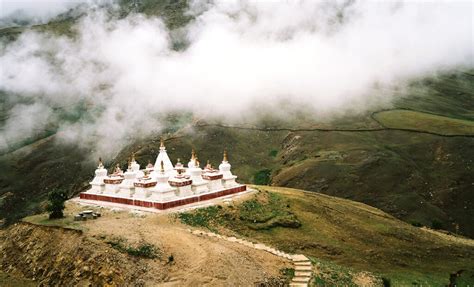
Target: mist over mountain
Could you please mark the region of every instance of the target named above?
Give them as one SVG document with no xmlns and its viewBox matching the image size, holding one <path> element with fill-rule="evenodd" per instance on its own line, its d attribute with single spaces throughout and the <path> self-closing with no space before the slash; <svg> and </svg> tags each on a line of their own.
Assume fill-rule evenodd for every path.
<svg viewBox="0 0 474 287">
<path fill-rule="evenodd" d="M 14 106 L 0 136 L 0 149 L 4 150 L 55 120 L 51 110 L 59 108 L 67 110 L 80 104 L 87 105 L 86 115 L 77 121 L 60 123 L 59 130 L 62 139 L 93 147 L 100 153 L 111 157 L 123 147 L 128 137 L 143 137 L 161 130 L 160 116 L 171 111 L 190 111 L 198 117 L 222 117 L 229 121 L 241 120 L 262 109 L 270 111 L 276 116 L 285 116 L 282 106 L 304 106 L 312 111 L 314 117 L 324 119 L 347 113 L 360 113 L 376 106 L 389 106 L 393 96 L 392 87 L 402 87 L 407 80 L 458 67 L 473 67 L 472 32 L 471 3 L 397 2 L 386 4 L 371 2 L 349 2 L 289 1 L 285 2 L 229 1 L 194 1 L 187 13 L 195 18 L 177 33 L 168 29 L 159 17 L 148 17 L 133 13 L 124 18 L 117 17 L 107 9 L 93 9 L 73 27 L 76 36 L 68 37 L 33 31 L 22 34 L 18 40 L 1 48 L 0 64 L 3 68 L 0 73 L 0 86 Z M 186 48 L 176 51 L 172 46 L 177 39 L 186 43 Z M 20 120 L 27 113 L 28 120 Z"/>
<path fill-rule="evenodd" d="M 93 5 L 98 5 L 111 4 L 115 2 L 114 0 L 49 0 L 45 1 L 25 0 L 20 1 L 10 0 L 0 0 L 0 28 L 11 26 L 22 26 L 47 23 L 50 20 L 61 14 L 73 9 L 82 4 L 90 6 Z"/>
</svg>

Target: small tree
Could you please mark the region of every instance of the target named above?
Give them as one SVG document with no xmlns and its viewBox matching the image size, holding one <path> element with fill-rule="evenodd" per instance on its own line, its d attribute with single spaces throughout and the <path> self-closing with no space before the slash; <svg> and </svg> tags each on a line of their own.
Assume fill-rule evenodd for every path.
<svg viewBox="0 0 474 287">
<path fill-rule="evenodd" d="M 54 219 L 63 218 L 64 216 L 63 211 L 65 207 L 64 203 L 67 199 L 67 194 L 63 190 L 57 189 L 52 190 L 48 195 L 48 203 L 47 210 L 50 214 L 49 215 L 49 219 Z"/>
</svg>

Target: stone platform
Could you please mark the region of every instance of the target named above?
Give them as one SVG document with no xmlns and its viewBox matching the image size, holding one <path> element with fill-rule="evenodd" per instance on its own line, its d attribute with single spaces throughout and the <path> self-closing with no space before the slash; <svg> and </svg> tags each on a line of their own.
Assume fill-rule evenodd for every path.
<svg viewBox="0 0 474 287">
<path fill-rule="evenodd" d="M 81 200 L 85 200 L 109 202 L 113 203 L 129 205 L 147 208 L 152 208 L 160 210 L 164 210 L 185 205 L 199 202 L 213 199 L 243 192 L 245 192 L 247 189 L 246 185 L 238 185 L 231 188 L 227 188 L 206 193 L 197 195 L 193 195 L 185 197 L 170 200 L 166 201 L 148 201 L 144 199 L 135 199 L 132 197 L 123 197 L 115 196 L 108 194 L 103 194 L 87 192 L 82 192 L 79 196 Z"/>
</svg>

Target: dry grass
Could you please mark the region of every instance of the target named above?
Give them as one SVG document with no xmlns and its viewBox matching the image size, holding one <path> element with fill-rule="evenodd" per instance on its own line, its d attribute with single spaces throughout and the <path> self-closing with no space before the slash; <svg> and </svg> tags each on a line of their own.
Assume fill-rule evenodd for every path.
<svg viewBox="0 0 474 287">
<path fill-rule="evenodd" d="M 387 278 L 396 286 L 412 285 L 413 283 L 431 286 L 448 285 L 450 273 L 461 270 L 469 270 L 474 268 L 474 263 L 471 259 L 474 255 L 473 240 L 446 235 L 409 225 L 377 209 L 364 204 L 320 194 L 285 188 L 273 187 L 258 187 L 261 191 L 250 201 L 258 201 L 262 204 L 277 195 L 288 209 L 284 208 L 286 212 L 293 214 L 302 225 L 298 227 L 275 226 L 265 229 L 254 229 L 241 213 L 243 204 L 222 208 L 218 215 L 222 220 L 216 221 L 221 227 L 251 239 L 259 241 L 291 253 L 300 253 L 313 257 L 323 271 L 319 284 L 343 283 L 352 284 L 358 278 L 354 275 L 361 271 L 369 271 L 381 277 Z M 260 208 L 261 217 L 266 217 L 266 208 Z M 447 266 L 444 262 L 451 262 Z"/>
</svg>

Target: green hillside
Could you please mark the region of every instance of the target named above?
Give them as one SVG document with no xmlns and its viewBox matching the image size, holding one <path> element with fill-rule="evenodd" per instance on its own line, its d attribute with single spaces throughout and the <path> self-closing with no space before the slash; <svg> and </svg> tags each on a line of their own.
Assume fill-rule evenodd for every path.
<svg viewBox="0 0 474 287">
<path fill-rule="evenodd" d="M 257 186 L 259 192 L 252 199 L 230 206 L 204 208 L 178 215 L 184 223 L 207 228 L 222 233 L 236 233 L 241 236 L 277 247 L 287 252 L 303 254 L 311 257 L 317 266 L 314 281 L 316 286 L 331 286 L 338 285 L 353 286 L 352 278 L 357 272 L 369 271 L 395 286 L 445 286 L 451 283 L 457 283 L 459 287 L 474 283 L 474 241 L 460 237 L 450 236 L 423 228 L 413 227 L 375 208 L 359 203 L 315 193 L 285 188 Z M 450 280 L 451 274 L 455 274 L 459 271 L 460 276 Z"/>
<path fill-rule="evenodd" d="M 433 105 L 426 109 L 413 93 L 401 99 L 394 110 L 385 110 L 380 113 L 362 115 L 357 117 L 339 118 L 331 122 L 319 123 L 309 117 L 283 122 L 278 119 L 264 118 L 259 125 L 251 124 L 229 126 L 210 122 L 192 121 L 192 115 L 171 116 L 167 123 L 167 144 L 169 153 L 174 162 L 178 157 L 185 161 L 189 159 L 191 148 L 196 149 L 202 163 L 209 159 L 215 165 L 219 165 L 222 150 L 227 147 L 234 170 L 241 181 L 299 188 L 356 200 L 372 205 L 410 223 L 460 232 L 465 235 L 474 236 L 472 220 L 474 216 L 472 186 L 474 181 L 472 161 L 474 157 L 474 139 L 471 132 L 472 120 L 468 109 L 458 109 L 468 97 L 473 97 L 472 91 L 462 88 L 473 81 L 473 76 L 467 73 L 458 73 L 462 76 L 452 77 L 448 76 L 435 78 L 430 85 L 455 87 L 459 86 L 464 98 L 458 98 L 455 88 L 442 96 L 436 93 L 432 96 L 447 106 L 438 109 Z M 0 167 L 5 171 L 0 174 L 0 216 L 10 222 L 37 210 L 46 193 L 56 186 L 65 187 L 72 195 L 86 188 L 93 174 L 94 162 L 85 161 L 84 155 L 88 151 L 79 151 L 76 147 L 56 145 L 54 134 L 42 139 L 31 139 L 22 147 L 0 156 Z M 161 134 L 154 137 L 135 142 L 123 150 L 116 159 L 106 163 L 109 167 L 118 162 L 124 167 L 131 152 L 136 152 L 138 161 L 143 165 L 155 159 Z M 384 117 L 374 120 L 381 115 L 396 118 L 392 127 Z M 431 95 L 421 94 L 428 103 L 432 101 Z M 72 121 L 80 116 L 66 114 Z"/>
<path fill-rule="evenodd" d="M 442 135 L 470 135 L 474 136 L 474 121 L 468 120 L 464 120 L 415 111 L 405 110 L 391 110 L 387 111 L 383 111 L 375 114 L 374 117 L 377 121 L 385 127 L 393 129 L 404 129 L 416 131 L 424 131 L 428 133 L 432 133 Z"/>
</svg>

